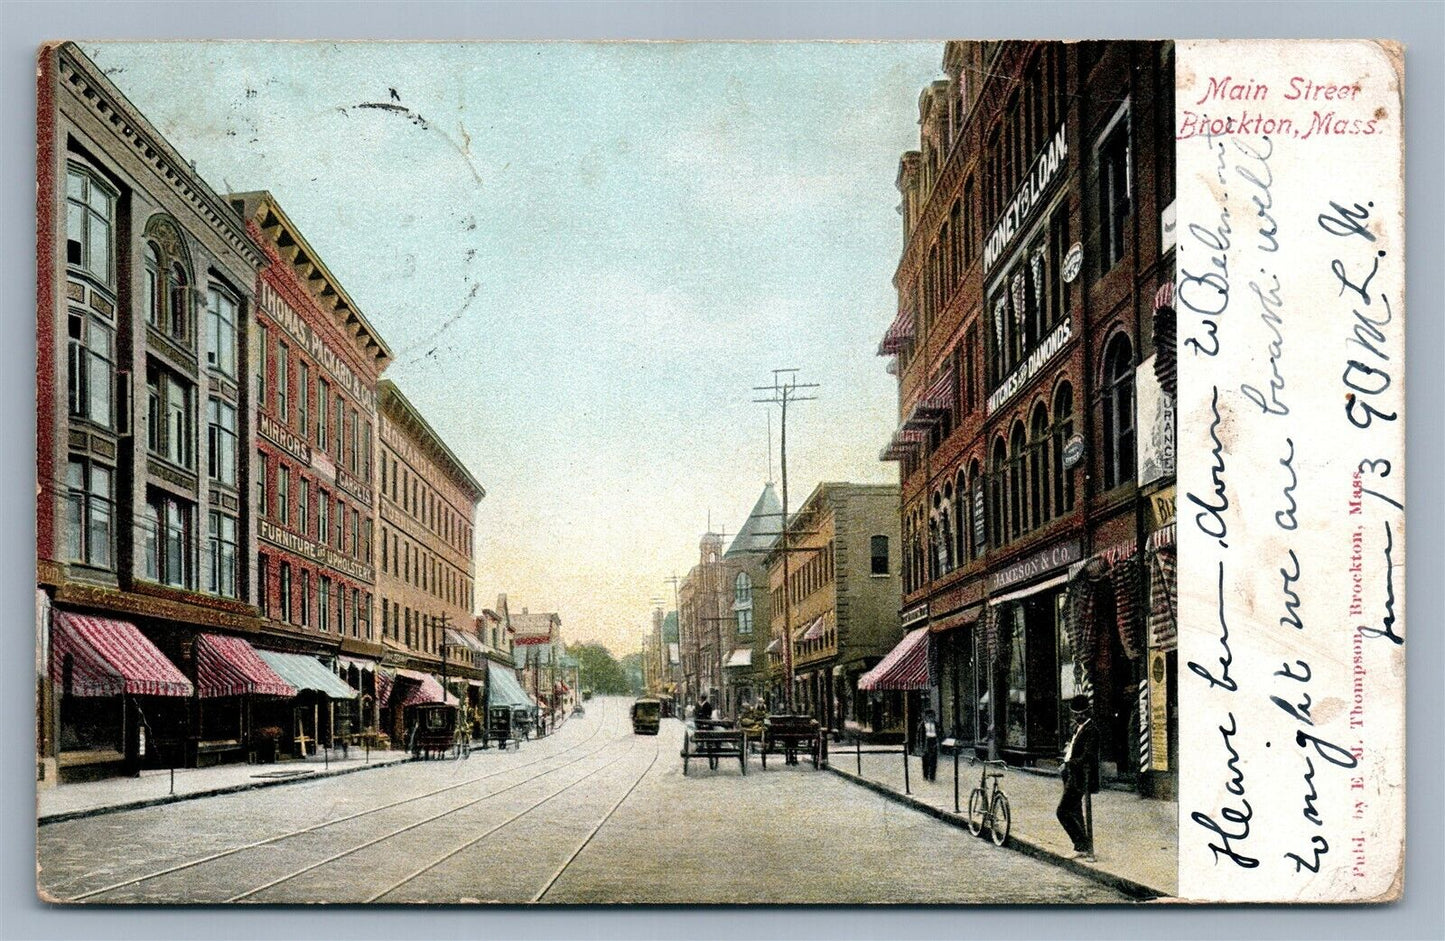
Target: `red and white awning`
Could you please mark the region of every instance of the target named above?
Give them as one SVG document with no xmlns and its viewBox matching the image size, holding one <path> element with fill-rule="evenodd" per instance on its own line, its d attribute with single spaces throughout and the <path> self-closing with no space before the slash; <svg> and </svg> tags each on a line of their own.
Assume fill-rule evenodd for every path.
<svg viewBox="0 0 1445 941">
<path fill-rule="evenodd" d="M 128 622 L 56 611 L 53 618 L 50 673 L 56 684 L 64 684 L 67 658 L 70 665 L 67 695 L 86 697 L 129 695 L 191 696 L 194 686 L 134 625 Z"/>
<path fill-rule="evenodd" d="M 409 680 L 408 688 L 402 691 L 399 706 L 403 708 L 428 703 L 456 702 L 456 699 L 445 692 L 436 677 L 430 674 L 409 670 L 397 670 L 397 680 Z"/>
<path fill-rule="evenodd" d="M 1157 290 L 1154 299 L 1153 308 L 1155 311 L 1167 307 L 1172 308 L 1174 305 L 1174 285 L 1172 281 L 1168 281 L 1161 285 Z"/>
<path fill-rule="evenodd" d="M 878 350 L 878 355 L 893 355 L 899 352 L 904 344 L 912 342 L 915 336 L 915 318 L 911 308 L 905 308 L 899 312 L 880 343 Z"/>
<path fill-rule="evenodd" d="M 902 426 L 907 430 L 926 430 L 932 425 L 941 421 L 952 412 L 956 399 L 956 385 L 954 371 L 950 368 L 942 371 L 922 394 Z"/>
<path fill-rule="evenodd" d="M 825 626 L 825 617 L 819 616 L 799 632 L 796 639 L 799 641 L 807 641 L 820 639 L 823 635 Z"/>
<path fill-rule="evenodd" d="M 910 454 L 914 448 L 920 447 L 927 439 L 927 433 L 919 430 L 903 428 L 895 432 L 889 444 L 880 454 L 880 461 L 900 461 Z"/>
<path fill-rule="evenodd" d="M 889 690 L 910 691 L 927 689 L 930 685 L 928 656 L 929 648 L 929 629 L 925 626 L 910 631 L 875 667 L 861 675 L 858 682 L 858 690 Z"/>
<path fill-rule="evenodd" d="M 197 636 L 195 646 L 198 693 L 201 698 L 247 695 L 293 697 L 298 694 L 297 689 L 282 678 L 259 656 L 251 645 L 243 638 L 204 633 Z"/>
</svg>

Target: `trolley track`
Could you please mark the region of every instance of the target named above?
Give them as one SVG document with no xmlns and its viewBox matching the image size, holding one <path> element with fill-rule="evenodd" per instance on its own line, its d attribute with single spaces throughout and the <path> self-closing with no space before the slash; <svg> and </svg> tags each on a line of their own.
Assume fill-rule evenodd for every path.
<svg viewBox="0 0 1445 941">
<path fill-rule="evenodd" d="M 446 810 L 372 838 L 360 844 L 329 855 L 267 882 L 231 896 L 223 901 L 229 903 L 243 901 L 375 846 L 466 810 L 489 798 L 509 791 L 542 777 L 575 766 L 575 761 L 531 777 L 454 808 Z M 580 777 L 489 829 L 482 836 L 493 833 L 555 797 L 627 757 L 625 753 L 587 772 Z M 582 758 L 599 754 L 622 737 L 618 736 Z M 388 889 L 364 901 L 373 901 L 378 895 L 391 891 Z M 478 837 L 469 842 L 475 843 L 482 838 Z M 416 876 L 402 880 L 402 884 Z"/>
<path fill-rule="evenodd" d="M 225 859 L 250 850 L 272 845 L 399 807 L 425 800 L 493 778 L 557 759 L 590 743 L 608 726 L 616 727 L 615 716 L 609 714 L 585 739 L 558 752 L 507 768 L 500 769 L 377 806 L 222 850 L 70 896 L 66 901 L 75 902 L 86 901 L 124 889 Z M 429 817 L 398 832 L 402 832 L 472 807 L 537 779 L 564 769 L 601 752 L 625 736 L 617 735 L 609 739 L 599 748 L 541 772 Z M 337 856 L 348 855 L 366 847 L 362 846 Z"/>
</svg>

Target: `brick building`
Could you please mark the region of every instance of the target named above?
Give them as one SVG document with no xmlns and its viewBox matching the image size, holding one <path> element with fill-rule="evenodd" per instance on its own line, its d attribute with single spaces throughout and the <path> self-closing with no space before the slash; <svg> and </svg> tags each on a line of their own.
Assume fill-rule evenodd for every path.
<svg viewBox="0 0 1445 941">
<path fill-rule="evenodd" d="M 1155 378 L 1155 316 L 1167 316 L 1173 273 L 1173 46 L 1166 42 L 949 42 L 943 54 L 946 79 L 932 83 L 920 96 L 920 148 L 902 156 L 898 175 L 905 246 L 895 277 L 899 309 L 880 346 L 899 382 L 899 426 L 882 457 L 901 463 L 905 626 L 930 628 L 934 703 L 949 734 L 979 750 L 1026 764 L 1056 761 L 1067 741 L 1069 699 L 1089 694 L 1102 732 L 1106 773 L 1166 793 L 1176 765 L 1172 604 L 1173 401 Z"/>
<path fill-rule="evenodd" d="M 469 641 L 476 640 L 474 569 L 474 524 L 476 508 L 486 491 L 394 383 L 382 379 L 378 384 L 380 432 L 380 447 L 377 485 L 379 514 L 377 591 L 380 602 L 381 636 L 388 664 L 411 673 L 441 674 L 471 688 L 466 697 L 474 708 L 480 706 L 487 652 Z"/>
<path fill-rule="evenodd" d="M 214 709 L 197 673 L 197 640 L 207 632 L 253 634 L 261 628 L 255 605 L 255 521 L 246 456 L 255 442 L 249 349 L 255 278 L 265 260 L 238 216 L 74 44 L 64 42 L 41 49 L 37 81 L 37 607 L 37 775 L 43 787 L 69 777 L 195 762 L 204 737 L 233 742 L 243 734 L 244 714 L 235 708 Z"/>
<path fill-rule="evenodd" d="M 787 522 L 787 555 L 779 539 L 764 559 L 768 571 L 770 640 L 766 648 L 773 711 L 781 711 L 786 700 L 786 660 L 782 644 L 792 643 L 794 712 L 812 714 L 826 728 L 877 731 L 889 726 L 897 710 L 881 699 L 858 695 L 858 678 L 881 660 L 899 639 L 898 608 L 900 593 L 898 486 L 821 482 Z"/>
<path fill-rule="evenodd" d="M 391 359 L 391 351 L 270 192 L 251 192 L 230 197 L 268 258 L 258 281 L 252 363 L 257 407 L 257 437 L 250 461 L 259 532 L 255 560 L 259 604 L 268 631 L 298 651 L 326 656 L 367 695 L 365 715 L 355 711 L 358 704 L 346 703 L 336 722 L 344 731 L 376 726 L 376 673 L 382 650 L 374 616 L 377 574 L 374 559 L 374 484 L 378 378 Z"/>
</svg>

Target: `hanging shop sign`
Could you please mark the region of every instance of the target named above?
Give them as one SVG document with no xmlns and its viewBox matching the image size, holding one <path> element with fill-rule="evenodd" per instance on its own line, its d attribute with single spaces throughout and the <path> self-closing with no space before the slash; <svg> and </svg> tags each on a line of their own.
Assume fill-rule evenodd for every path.
<svg viewBox="0 0 1445 941">
<path fill-rule="evenodd" d="M 1156 650 L 1150 652 L 1149 699 L 1151 769 L 1157 771 L 1169 771 L 1167 694 L 1168 686 L 1166 652 Z"/>
<path fill-rule="evenodd" d="M 984 267 L 986 271 L 998 260 L 1041 202 L 1050 185 L 1060 174 L 1068 156 L 1065 127 L 1061 125 L 1036 159 L 1023 183 L 1013 196 L 985 244 Z"/>
<path fill-rule="evenodd" d="M 1177 241 L 1176 230 L 1176 202 L 1172 202 L 1161 212 L 1160 224 L 1161 255 L 1175 246 Z"/>
<path fill-rule="evenodd" d="M 1157 531 L 1174 522 L 1176 518 L 1176 487 L 1172 485 L 1167 488 L 1150 494 L 1148 498 L 1148 507 L 1151 526 L 1151 531 Z"/>
<path fill-rule="evenodd" d="M 1083 258 L 1083 245 L 1079 242 L 1075 242 L 1068 251 L 1063 262 L 1061 272 L 1062 278 L 1065 283 L 1071 283 L 1076 280 L 1082 268 Z"/>
<path fill-rule="evenodd" d="M 1136 396 L 1136 425 L 1140 432 L 1136 454 L 1136 478 L 1140 487 L 1176 474 L 1176 412 L 1174 398 L 1164 391 L 1158 380 L 1154 366 L 1156 354 L 1146 359 L 1136 370 L 1135 382 Z"/>
<path fill-rule="evenodd" d="M 1064 469 L 1069 470 L 1077 466 L 1083 458 L 1085 450 L 1084 440 L 1081 434 L 1075 433 L 1064 444 L 1061 457 Z"/>
<path fill-rule="evenodd" d="M 987 401 L 987 412 L 991 414 L 1006 403 L 1066 346 L 1072 337 L 1072 316 L 1063 319 L 1049 336 L 1034 349 L 1023 361 L 990 395 Z"/>
<path fill-rule="evenodd" d="M 901 626 L 906 629 L 910 627 L 926 621 L 929 615 L 929 605 L 925 603 L 901 613 Z"/>
</svg>

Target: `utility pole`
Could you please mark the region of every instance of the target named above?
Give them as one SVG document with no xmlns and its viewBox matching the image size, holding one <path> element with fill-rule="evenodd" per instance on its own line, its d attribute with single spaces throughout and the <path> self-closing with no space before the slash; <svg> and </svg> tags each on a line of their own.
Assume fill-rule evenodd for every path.
<svg viewBox="0 0 1445 941">
<path fill-rule="evenodd" d="M 674 574 L 662 580 L 665 584 L 670 583 L 673 589 L 674 597 L 674 612 L 677 616 L 678 640 L 680 659 L 679 665 L 684 676 L 686 675 L 686 666 L 685 647 L 682 634 L 682 615 L 679 597 L 679 584 L 680 580 L 674 571 Z M 677 703 L 678 708 L 682 707 L 682 703 Z M 664 647 L 666 646 L 664 637 Z M 686 692 L 684 687 L 684 697 Z"/>
<path fill-rule="evenodd" d="M 794 711 L 794 671 L 791 623 L 789 529 L 788 469 L 787 460 L 787 415 L 789 402 L 814 401 L 816 396 L 806 393 L 819 387 L 817 383 L 798 383 L 796 368 L 773 369 L 773 382 L 771 386 L 754 387 L 754 393 L 764 393 L 767 397 L 754 397 L 753 402 L 779 405 L 781 409 L 780 434 L 780 453 L 782 520 L 781 532 L 784 617 L 784 636 L 782 640 L 784 654 L 785 680 L 784 696 L 789 714 Z"/>
</svg>

